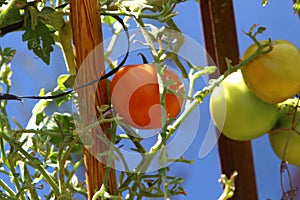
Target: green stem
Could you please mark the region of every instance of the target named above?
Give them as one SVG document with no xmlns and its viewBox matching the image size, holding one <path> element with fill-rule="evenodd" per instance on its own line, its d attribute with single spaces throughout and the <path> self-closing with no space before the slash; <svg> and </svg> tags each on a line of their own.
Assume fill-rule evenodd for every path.
<svg viewBox="0 0 300 200">
<path fill-rule="evenodd" d="M 62 136 L 62 142 L 59 146 L 58 157 L 58 166 L 59 174 L 58 172 L 59 180 L 59 187 L 60 193 L 64 193 L 63 192 L 65 189 L 65 184 L 64 186 L 65 182 L 64 180 L 65 174 L 65 170 L 64 168 L 65 164 L 63 160 L 62 159 L 62 155 L 64 147 L 65 147 L 64 139 Z"/>
<path fill-rule="evenodd" d="M 70 21 L 66 21 L 64 25 L 62 26 L 61 30 L 59 30 L 57 35 L 54 36 L 56 36 L 55 39 L 60 43 L 62 50 L 69 74 L 75 76 L 76 74 L 76 68 L 74 55 L 72 41 L 72 33 Z"/>
<path fill-rule="evenodd" d="M 166 173 L 166 169 L 164 168 L 163 168 L 159 170 L 160 172 L 161 177 L 162 175 L 163 185 L 164 199 L 169 199 L 170 197 L 169 191 L 168 188 L 169 184 L 168 186 L 168 181 Z"/>
<path fill-rule="evenodd" d="M 60 195 L 59 190 L 59 189 L 57 186 L 57 184 L 50 175 L 42 166 L 39 160 L 38 159 L 33 157 L 28 153 L 12 139 L 3 133 L 0 133 L 0 138 L 2 138 L 8 142 L 9 142 L 11 146 L 15 148 L 15 150 L 19 151 L 27 160 L 24 162 L 26 162 L 30 165 L 35 168 L 42 174 L 49 184 L 51 186 L 52 190 L 57 197 Z"/>
<path fill-rule="evenodd" d="M 107 48 L 106 47 L 105 58 L 107 63 L 111 63 L 110 59 L 109 61 L 109 56 L 110 56 L 112 52 L 114 47 L 115 47 L 115 44 L 118 38 L 120 33 L 123 31 L 123 27 L 120 27 L 114 31 L 114 35 L 113 35 Z M 123 20 L 123 21 L 125 24 L 129 21 L 130 17 L 129 16 L 125 16 Z"/>
<path fill-rule="evenodd" d="M 218 199 L 219 200 L 225 200 L 229 199 L 234 195 L 235 187 L 235 178 L 236 178 L 238 174 L 236 170 L 231 176 L 229 180 L 226 176 L 225 174 L 221 175 L 220 182 L 224 185 L 224 189 L 222 194 L 221 195 Z"/>
<path fill-rule="evenodd" d="M 4 141 L 1 137 L 0 140 L 0 144 L 1 154 L 1 158 L 3 162 L 3 163 L 7 163 L 7 160 L 4 147 Z M 0 131 L 3 133 L 3 130 Z"/>
<path fill-rule="evenodd" d="M 103 183 L 105 187 L 108 187 L 109 176 L 110 174 L 111 167 L 113 163 L 114 159 L 114 156 L 108 156 L 106 167 L 106 168 L 104 176 Z M 116 133 L 112 134 L 111 135 L 111 141 L 112 141 L 109 145 L 109 155 L 114 155 L 115 143 L 114 143 L 116 135 L 114 134 Z"/>
<path fill-rule="evenodd" d="M 147 44 L 149 45 L 150 49 L 150 50 L 152 53 L 154 60 L 155 63 L 158 63 L 159 59 L 158 52 L 157 53 L 156 48 L 153 42 L 151 35 L 150 35 L 145 27 L 144 23 L 141 18 L 134 18 L 138 26 L 139 26 L 142 33 L 145 39 Z"/>
<path fill-rule="evenodd" d="M 12 189 L 2 180 L 0 178 L 0 187 L 2 187 L 9 195 L 13 197 L 13 196 L 17 196 L 16 195 Z"/>
<path fill-rule="evenodd" d="M 29 198 L 32 199 L 39 199 L 35 186 L 35 185 L 32 184 L 33 181 L 28 169 L 28 167 L 23 163 L 21 164 L 24 164 L 23 169 L 24 167 L 23 171 L 24 169 L 23 177 L 24 175 L 24 180 L 26 180 L 26 184 L 28 185 L 29 189 Z"/>
<path fill-rule="evenodd" d="M 14 130 L 12 131 L 16 134 L 32 134 L 32 133 L 36 134 L 47 135 L 55 137 L 60 136 L 62 135 L 58 132 L 53 131 L 49 131 L 45 132 L 45 130 L 41 130 L 29 129 L 21 129 L 19 130 Z"/>
<path fill-rule="evenodd" d="M 168 126 L 168 130 L 166 133 L 166 139 L 167 141 L 182 123 L 199 104 L 202 103 L 203 98 L 213 91 L 212 90 L 216 87 L 231 73 L 239 69 L 246 64 L 250 62 L 258 56 L 265 52 L 264 50 L 266 47 L 270 47 L 270 46 L 269 42 L 265 44 L 259 45 L 258 48 L 255 53 L 246 59 L 242 61 L 238 64 L 234 66 L 229 67 L 227 71 L 217 79 L 214 81 L 208 86 L 204 88 L 200 91 L 197 91 L 194 96 L 195 97 L 193 101 L 191 101 L 187 109 L 185 109 L 181 115 L 174 121 L 174 123 Z M 154 144 L 145 158 L 145 160 L 142 160 L 140 170 L 138 171 L 145 171 L 153 159 L 156 153 L 160 150 L 162 145 L 163 145 L 163 141 L 160 137 L 155 144 Z"/>
<path fill-rule="evenodd" d="M 82 165 L 83 161 L 83 159 L 75 163 L 73 167 L 71 172 L 70 173 L 66 182 L 67 185 L 70 184 L 72 178 L 77 171 L 78 168 Z"/>
<path fill-rule="evenodd" d="M 9 163 L 8 167 L 10 170 L 11 174 L 13 177 L 13 181 L 15 185 L 17 193 L 21 191 L 22 190 L 19 180 L 19 175 L 16 171 L 15 169 L 16 167 L 15 163 L 12 163 L 15 161 L 10 162 L 10 161 L 9 159 Z M 21 195 L 19 196 L 20 200 L 26 200 L 24 195 L 19 194 Z"/>
</svg>

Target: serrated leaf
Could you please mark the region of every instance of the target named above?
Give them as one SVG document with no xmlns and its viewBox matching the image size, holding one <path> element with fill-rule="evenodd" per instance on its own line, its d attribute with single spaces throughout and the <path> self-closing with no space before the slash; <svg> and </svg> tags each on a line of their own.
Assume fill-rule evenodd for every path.
<svg viewBox="0 0 300 200">
<path fill-rule="evenodd" d="M 5 48 L 3 51 L 1 47 L 0 46 L 0 66 L 4 66 L 2 65 L 7 64 L 11 62 L 16 52 L 17 51 L 10 48 Z"/>
<path fill-rule="evenodd" d="M 52 44 L 53 46 L 55 42 L 53 36 L 53 34 L 55 31 L 52 26 L 50 26 L 42 22 L 38 17 L 38 12 L 37 8 L 33 6 L 29 6 L 25 11 L 26 11 L 24 15 L 25 23 L 25 32 L 22 36 L 23 41 L 27 41 L 27 45 L 29 50 L 33 50 L 33 52 L 47 64 L 51 63 L 50 62 L 50 54 L 53 50 Z"/>
<path fill-rule="evenodd" d="M 45 24 L 47 24 L 51 26 L 56 30 L 60 30 L 61 28 L 65 23 L 64 19 L 63 18 L 63 13 L 54 12 L 56 11 L 53 8 L 49 7 L 44 7 L 38 14 L 39 19 Z"/>
<path fill-rule="evenodd" d="M 50 54 L 53 50 L 52 46 L 54 43 L 53 35 L 54 31 L 49 29 L 46 25 L 40 22 L 39 22 L 37 26 L 36 26 L 34 31 L 31 27 L 30 24 L 27 23 L 26 27 L 25 32 L 22 36 L 23 41 L 28 41 L 27 45 L 29 50 L 33 50 L 33 52 L 47 64 L 51 63 L 50 62 Z"/>
<path fill-rule="evenodd" d="M 39 125 L 39 129 L 44 130 L 50 132 L 62 132 L 60 133 L 65 135 L 63 136 L 67 136 L 71 138 L 73 135 L 73 130 L 76 128 L 74 122 L 73 117 L 71 114 L 67 113 L 54 113 L 53 115 L 48 117 L 44 118 L 43 122 Z M 61 136 L 56 136 L 52 135 L 49 140 L 51 143 L 55 144 L 59 144 L 61 141 Z M 60 127 L 59 128 L 57 123 L 59 123 Z"/>
</svg>

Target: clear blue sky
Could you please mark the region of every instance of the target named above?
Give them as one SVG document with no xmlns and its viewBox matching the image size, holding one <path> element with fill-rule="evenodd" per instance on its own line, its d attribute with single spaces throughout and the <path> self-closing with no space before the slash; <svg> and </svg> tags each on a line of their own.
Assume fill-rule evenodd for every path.
<svg viewBox="0 0 300 200">
<path fill-rule="evenodd" d="M 267 27 L 267 31 L 260 38 L 265 39 L 269 37 L 273 39 L 285 39 L 290 41 L 300 47 L 300 26 L 298 16 L 293 14 L 292 5 L 292 1 L 270 1 L 269 5 L 265 7 L 260 6 L 260 1 L 234 1 L 237 29 L 241 54 L 249 46 L 251 42 L 242 32 L 242 30 L 247 30 L 255 23 Z M 18 51 L 12 65 L 13 72 L 12 93 L 20 95 L 34 94 L 38 94 L 40 89 L 44 87 L 49 90 L 56 86 L 56 79 L 58 75 L 65 72 L 63 57 L 59 49 L 55 47 L 55 51 L 52 55 L 51 65 L 47 66 L 40 62 L 33 53 L 27 51 L 27 47 L 22 41 L 20 33 L 12 33 L 0 39 L 0 44 L 2 48 L 7 47 L 12 47 Z M 185 154 L 186 158 L 194 159 L 195 163 L 193 165 L 179 164 L 176 166 L 172 165 L 172 169 L 173 173 L 185 177 L 184 187 L 189 195 L 185 198 L 181 196 L 173 199 L 187 199 L 191 200 L 202 199 L 217 199 L 221 192 L 221 186 L 218 182 L 220 171 L 217 146 L 204 158 L 200 159 L 198 155 L 203 138 L 200 128 L 197 136 L 190 147 Z M 279 172 L 280 160 L 275 156 L 270 147 L 267 136 L 253 140 L 253 150 L 257 180 L 257 184 L 259 195 L 259 199 L 280 199 L 281 195 Z M 199 6 L 195 1 L 190 1 L 180 4 L 177 9 L 179 14 L 175 19 L 182 31 L 187 35 L 195 39 L 199 44 L 203 44 L 203 39 Z M 25 126 L 31 115 L 31 110 L 33 107 L 33 101 L 24 101 L 23 104 L 13 102 L 9 104 L 9 115 L 15 117 Z M 201 106 L 201 114 L 206 117 L 210 118 L 207 107 L 208 97 Z M 68 106 L 65 110 L 71 110 Z M 224 34 L 228 34 L 224 29 Z M 228 47 L 229 52 L 231 47 Z"/>
</svg>

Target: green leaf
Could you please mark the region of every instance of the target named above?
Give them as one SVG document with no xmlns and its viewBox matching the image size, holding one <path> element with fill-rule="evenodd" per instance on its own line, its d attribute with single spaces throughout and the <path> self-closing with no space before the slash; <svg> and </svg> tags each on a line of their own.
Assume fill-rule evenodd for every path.
<svg viewBox="0 0 300 200">
<path fill-rule="evenodd" d="M 53 8 L 49 7 L 44 7 L 38 14 L 39 19 L 45 24 L 52 26 L 57 31 L 61 29 L 61 28 L 65 23 L 63 16 L 63 13 L 54 12 L 56 11 Z"/>
<path fill-rule="evenodd" d="M 67 88 L 71 88 L 73 85 L 75 81 L 75 76 L 74 76 L 67 74 L 63 74 L 59 76 L 57 80 L 57 82 L 58 86 L 61 91 L 65 91 Z"/>
<path fill-rule="evenodd" d="M 101 16 L 101 22 L 107 24 L 108 25 L 112 25 L 115 21 L 116 23 L 116 19 L 111 16 Z"/>
<path fill-rule="evenodd" d="M 54 132 L 61 133 L 58 135 L 46 135 L 44 136 L 50 137 L 49 140 L 52 144 L 56 144 L 59 145 L 62 141 L 62 136 L 64 136 L 65 142 L 68 141 L 72 141 L 73 135 L 73 130 L 75 130 L 76 129 L 73 118 L 73 115 L 69 113 L 55 113 L 51 116 L 49 116 L 45 118 L 44 119 L 40 124 L 38 128 L 45 131 L 46 132 Z M 41 138 L 45 141 L 48 139 L 45 137 Z"/>
<path fill-rule="evenodd" d="M 54 30 L 50 27 L 45 24 L 40 20 L 38 20 L 36 12 L 34 9 L 29 9 L 29 11 L 26 16 L 25 19 L 25 32 L 22 36 L 23 41 L 28 41 L 27 45 L 29 50 L 31 50 L 47 64 L 51 63 L 50 62 L 50 54 L 53 50 L 52 46 L 55 42 L 53 36 Z"/>
<path fill-rule="evenodd" d="M 37 15 L 38 11 L 36 7 L 30 6 L 27 7 L 27 8 L 29 16 L 31 17 L 27 18 L 31 25 L 30 28 L 31 26 L 32 30 L 35 30 L 35 28 L 38 24 L 38 20 Z"/>
<path fill-rule="evenodd" d="M 5 48 L 3 51 L 1 47 L 0 46 L 0 67 L 4 65 L 6 65 L 11 62 L 16 52 L 16 50 L 12 50 L 11 48 Z"/>
<path fill-rule="evenodd" d="M 57 80 L 57 83 L 60 90 L 65 91 L 67 88 L 64 83 L 67 81 L 70 76 L 69 74 L 63 74 L 59 76 Z"/>
<path fill-rule="evenodd" d="M 69 101 L 71 97 L 71 95 L 66 95 L 59 97 L 54 99 L 54 100 L 58 107 L 59 106 L 60 106 L 65 102 Z M 65 91 L 63 91 L 57 87 L 54 91 L 49 94 L 52 95 L 57 95 L 62 93 Z"/>
<path fill-rule="evenodd" d="M 258 34 L 262 34 L 266 29 L 266 27 L 259 27 L 256 32 Z"/>
</svg>

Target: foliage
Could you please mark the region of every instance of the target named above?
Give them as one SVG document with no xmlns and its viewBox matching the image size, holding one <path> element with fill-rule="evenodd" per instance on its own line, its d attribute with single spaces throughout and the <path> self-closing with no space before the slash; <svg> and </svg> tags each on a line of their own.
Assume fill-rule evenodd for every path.
<svg viewBox="0 0 300 200">
<path fill-rule="evenodd" d="M 44 199 L 72 199 L 75 194 L 87 195 L 85 181 L 80 181 L 76 173 L 83 163 L 82 146 L 76 127 L 76 113 L 55 113 L 49 116 L 45 114 L 45 109 L 54 102 L 59 106 L 70 100 L 70 96 L 65 96 L 56 99 L 40 100 L 33 109 L 33 115 L 30 125 L 25 128 L 19 125 L 17 120 L 8 119 L 6 99 L 0 102 L 0 174 L 7 179 L 0 179 L 0 196 L 4 199 L 42 199 L 41 194 L 45 194 Z M 251 57 L 234 66 L 228 60 L 228 71 L 216 79 L 212 79 L 209 85 L 201 90 L 193 93 L 194 82 L 201 76 L 213 73 L 216 68 L 212 66 L 195 66 L 188 62 L 182 62 L 177 55 L 158 48 L 158 41 L 170 44 L 168 37 L 164 34 L 166 29 L 171 29 L 180 32 L 172 18 L 178 14 L 174 11 L 176 6 L 185 1 L 179 0 L 175 1 L 167 0 L 119 1 L 101 0 L 101 12 L 106 15 L 117 15 L 124 16 L 123 21 L 128 22 L 131 18 L 135 24 L 140 27 L 148 49 L 150 49 L 154 63 L 163 63 L 167 58 L 172 59 L 184 77 L 189 79 L 190 85 L 188 94 L 185 98 L 190 102 L 190 110 L 185 110 L 170 126 L 164 125 L 155 144 L 147 151 L 139 137 L 131 128 L 119 122 L 126 133 L 117 135 L 116 130 L 116 118 L 111 115 L 100 115 L 99 122 L 106 121 L 113 122 L 110 132 L 113 144 L 121 144 L 120 141 L 128 141 L 134 146 L 133 150 L 145 156 L 141 162 L 139 174 L 132 171 L 120 172 L 118 188 L 114 195 L 107 193 L 107 175 L 100 190 L 95 194 L 94 199 L 98 197 L 102 199 L 120 199 L 127 193 L 127 199 L 148 197 L 155 198 L 169 198 L 175 195 L 183 195 L 187 194 L 182 186 L 183 178 L 169 175 L 170 167 L 164 167 L 152 173 L 145 173 L 155 155 L 159 155 L 159 159 L 162 166 L 168 162 L 192 164 L 194 162 L 183 157 L 177 158 L 169 158 L 165 148 L 168 140 L 193 109 L 197 107 L 209 93 L 231 73 L 242 67 L 245 63 L 249 62 L 261 53 L 265 47 L 269 47 L 270 43 L 262 45 L 258 43 L 258 49 Z M 70 24 L 68 18 L 70 11 L 66 1 L 51 1 L 0 0 L 0 6 L 7 6 L 0 14 L 0 31 L 1 37 L 12 31 L 21 31 L 23 35 L 22 40 L 27 43 L 28 49 L 32 51 L 48 65 L 51 61 L 50 57 L 55 43 L 61 47 L 65 56 L 67 67 L 70 74 L 62 75 L 58 78 L 58 86 L 52 92 L 45 94 L 42 88 L 39 96 L 58 94 L 71 86 L 74 80 L 75 70 L 74 57 L 72 49 Z M 9 93 L 12 84 L 10 78 L 12 74 L 10 63 L 16 51 L 9 48 L 0 49 L 0 63 L 1 69 L 0 83 L 6 89 L 5 93 Z M 113 19 L 105 15 L 103 20 L 110 28 L 114 36 L 118 38 L 122 29 L 116 25 Z M 226 186 L 228 191 L 227 197 L 232 195 L 232 187 L 235 176 L 229 180 L 223 177 L 222 181 Z M 177 42 L 170 45 L 174 52 L 178 52 L 182 46 L 184 40 L 178 35 Z M 256 42 L 255 36 L 263 32 L 265 28 L 259 28 L 256 32 L 252 29 L 247 35 Z M 146 20 L 161 24 L 161 28 L 145 24 Z M 109 57 L 112 49 L 107 49 L 105 57 L 107 62 L 113 63 Z M 115 41 L 112 41 L 110 47 L 115 48 Z M 294 9 L 299 9 L 298 0 Z M 87 129 L 99 124 L 98 122 Z M 117 157 L 122 158 L 121 153 Z M 116 154 L 118 149 L 114 149 Z"/>
</svg>

